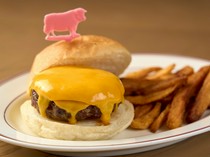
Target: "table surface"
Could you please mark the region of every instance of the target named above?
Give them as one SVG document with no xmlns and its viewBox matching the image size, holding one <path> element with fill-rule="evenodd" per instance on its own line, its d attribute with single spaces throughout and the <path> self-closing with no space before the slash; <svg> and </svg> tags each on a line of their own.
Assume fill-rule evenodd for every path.
<svg viewBox="0 0 210 157">
<path fill-rule="evenodd" d="M 53 42 L 43 40 L 45 35 L 42 31 L 43 23 L 43 18 L 45 14 L 53 12 L 61 12 L 78 7 L 82 7 L 88 10 L 87 15 L 87 21 L 79 24 L 78 32 L 82 34 L 90 34 L 103 35 L 119 41 L 132 52 L 142 53 L 143 52 L 181 55 L 199 58 L 210 59 L 210 2 L 202 0 L 198 1 L 176 0 L 178 1 L 160 1 L 150 0 L 146 1 L 140 0 L 115 0 L 97 1 L 99 0 L 85 1 L 79 0 L 75 1 L 63 0 L 64 1 L 54 0 L 41 0 L 29 1 L 19 0 L 15 1 L 1 0 L 0 3 L 0 55 L 0 81 L 9 79 L 19 73 L 29 70 L 35 55 L 45 47 Z M 151 156 L 156 157 L 178 156 L 181 157 L 188 156 L 195 157 L 200 156 L 205 157 L 210 156 L 210 132 L 208 132 L 167 147 L 155 150 L 137 154 L 126 155 L 125 157 L 147 157 Z M 24 148 L 1 142 L 0 143 L 0 156 L 5 157 L 19 156 L 23 157 L 30 156 L 51 157 L 55 156 L 40 151 Z"/>
</svg>

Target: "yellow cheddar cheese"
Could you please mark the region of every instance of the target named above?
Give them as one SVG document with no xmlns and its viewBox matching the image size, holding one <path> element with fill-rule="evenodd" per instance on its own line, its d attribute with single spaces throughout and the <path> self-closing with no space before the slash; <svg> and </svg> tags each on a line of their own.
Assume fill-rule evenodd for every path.
<svg viewBox="0 0 210 157">
<path fill-rule="evenodd" d="M 91 105 L 97 106 L 100 110 L 102 114 L 101 119 L 102 123 L 107 124 L 109 123 L 114 106 L 119 103 L 124 101 L 124 89 L 122 84 L 118 77 L 111 73 L 103 70 L 81 67 L 62 66 L 58 67 L 53 67 L 43 71 L 34 77 L 30 87 L 30 89 L 34 89 L 39 95 L 38 104 L 41 116 L 46 116 L 45 110 L 48 107 L 49 101 L 54 101 L 57 106 L 65 110 L 72 115 L 70 119 L 69 118 L 69 123 L 73 124 L 76 123 L 76 115 L 79 111 L 84 109 Z"/>
</svg>

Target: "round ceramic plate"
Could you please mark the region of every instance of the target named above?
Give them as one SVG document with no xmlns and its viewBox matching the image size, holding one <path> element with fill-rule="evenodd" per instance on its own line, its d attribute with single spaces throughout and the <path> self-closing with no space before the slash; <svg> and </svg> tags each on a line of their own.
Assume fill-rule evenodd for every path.
<svg viewBox="0 0 210 157">
<path fill-rule="evenodd" d="M 162 128 L 156 133 L 152 133 L 147 130 L 135 130 L 127 129 L 116 136 L 109 140 L 97 141 L 69 141 L 48 139 L 35 136 L 24 124 L 20 115 L 20 106 L 27 98 L 25 93 L 28 81 L 28 72 L 0 84 L 0 93 L 1 97 L 0 102 L 1 107 L 0 110 L 0 140 L 19 146 L 41 150 L 52 153 L 69 156 L 102 156 L 110 156 L 128 154 L 156 149 L 170 145 L 185 139 L 205 132 L 210 131 L 210 111 L 206 111 L 202 118 L 198 121 L 191 124 L 185 125 L 177 129 L 169 130 Z M 209 65 L 210 61 L 193 58 L 177 56 L 172 56 L 149 54 L 134 54 L 132 57 L 132 62 L 125 72 L 134 71 L 141 68 L 151 66 L 160 66 L 165 67 L 175 62 L 177 70 L 178 69 L 186 65 L 190 65 L 197 71 L 202 65 Z"/>
</svg>

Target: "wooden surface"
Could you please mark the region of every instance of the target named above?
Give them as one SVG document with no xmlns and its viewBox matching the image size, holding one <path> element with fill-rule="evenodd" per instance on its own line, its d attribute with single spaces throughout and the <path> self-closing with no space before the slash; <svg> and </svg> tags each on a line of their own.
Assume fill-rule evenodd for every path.
<svg viewBox="0 0 210 157">
<path fill-rule="evenodd" d="M 19 73 L 30 69 L 35 54 L 51 43 L 44 40 L 44 33 L 42 32 L 43 22 L 43 18 L 45 14 L 53 12 L 60 12 L 79 7 L 83 7 L 88 10 L 87 17 L 87 21 L 80 24 L 78 31 L 82 34 L 92 34 L 103 35 L 119 41 L 132 52 L 146 52 L 181 55 L 203 58 L 210 60 L 210 1 L 206 0 L 195 1 L 179 0 L 175 1 L 141 0 L 108 0 L 100 1 L 96 0 L 88 1 L 79 0 L 75 1 L 65 0 L 18 0 L 14 1 L 10 0 L 0 0 L 0 81 L 10 78 Z M 169 157 L 177 156 L 182 157 L 186 156 L 195 157 L 199 156 L 206 157 L 210 157 L 210 132 L 208 132 L 168 147 L 139 154 L 127 155 L 125 157 Z M 18 146 L 11 145 L 0 141 L 0 157 L 24 157 L 29 156 L 33 157 L 37 156 L 44 157 L 54 157 L 52 155 L 35 150 L 23 148 Z"/>
</svg>

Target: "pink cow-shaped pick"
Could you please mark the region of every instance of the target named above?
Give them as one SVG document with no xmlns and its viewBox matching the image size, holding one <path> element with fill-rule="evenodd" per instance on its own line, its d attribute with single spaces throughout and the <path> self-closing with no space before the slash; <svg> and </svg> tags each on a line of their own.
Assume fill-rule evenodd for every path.
<svg viewBox="0 0 210 157">
<path fill-rule="evenodd" d="M 82 8 L 78 8 L 76 9 L 61 13 L 52 13 L 45 15 L 44 20 L 44 28 L 43 30 L 46 35 L 45 39 L 48 40 L 54 41 L 61 40 L 71 41 L 73 39 L 81 35 L 77 33 L 76 34 L 77 28 L 79 23 L 86 20 L 85 13 L 88 12 L 84 9 Z M 54 31 L 60 31 L 58 32 L 65 31 L 69 31 L 69 34 L 67 35 L 55 35 Z"/>
</svg>

